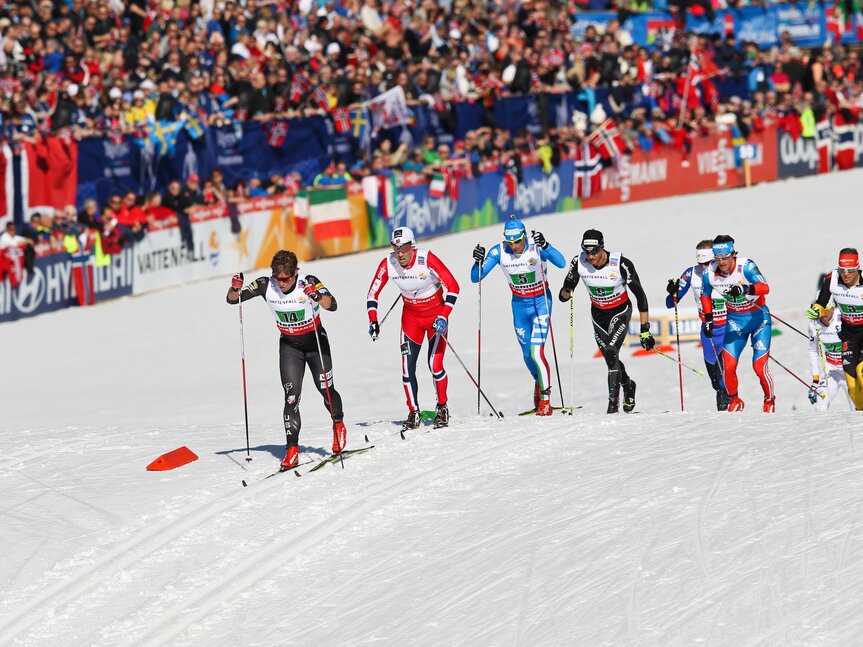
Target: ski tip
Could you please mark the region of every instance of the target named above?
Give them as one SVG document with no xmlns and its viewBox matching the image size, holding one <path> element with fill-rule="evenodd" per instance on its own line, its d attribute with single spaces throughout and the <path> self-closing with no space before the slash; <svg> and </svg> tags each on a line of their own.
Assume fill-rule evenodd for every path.
<svg viewBox="0 0 863 647">
<path fill-rule="evenodd" d="M 294 470 L 294 473 L 296 477 L 301 477 L 301 475 L 299 471 L 298 470 Z"/>
<path fill-rule="evenodd" d="M 369 440 L 367 433 L 365 436 L 364 434 L 364 439 L 368 444 Z"/>
<path fill-rule="evenodd" d="M 243 487 L 247 487 L 247 482 L 244 480 L 241 481 Z"/>
</svg>

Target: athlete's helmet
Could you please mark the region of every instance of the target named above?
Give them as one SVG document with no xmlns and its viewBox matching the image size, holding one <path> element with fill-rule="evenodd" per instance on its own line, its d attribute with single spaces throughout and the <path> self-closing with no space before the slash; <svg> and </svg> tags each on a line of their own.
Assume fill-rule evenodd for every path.
<svg viewBox="0 0 863 647">
<path fill-rule="evenodd" d="M 392 233 L 391 240 L 391 244 L 397 247 L 400 247 L 405 244 L 409 243 L 415 246 L 416 243 L 414 234 L 411 229 L 405 227 L 401 227 L 395 229 Z"/>
<path fill-rule="evenodd" d="M 523 223 L 512 215 L 510 220 L 506 222 L 504 229 L 504 241 L 508 243 L 514 243 L 523 239 L 526 235 L 526 229 Z"/>
</svg>

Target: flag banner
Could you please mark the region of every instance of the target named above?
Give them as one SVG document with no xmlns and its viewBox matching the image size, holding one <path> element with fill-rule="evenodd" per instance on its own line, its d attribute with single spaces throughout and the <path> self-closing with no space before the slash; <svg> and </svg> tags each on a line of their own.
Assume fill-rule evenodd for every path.
<svg viewBox="0 0 863 647">
<path fill-rule="evenodd" d="M 591 197 L 601 190 L 602 159 L 596 147 L 586 141 L 576 148 L 576 154 L 574 164 L 574 177 L 573 182 L 574 196 L 582 199 Z"/>
<path fill-rule="evenodd" d="M 409 126 L 411 121 L 411 115 L 408 109 L 404 91 L 399 85 L 388 90 L 372 100 L 363 104 L 370 116 L 372 125 L 372 135 L 376 136 L 381 130 L 398 126 Z"/>
<path fill-rule="evenodd" d="M 297 233 L 305 233 L 311 224 L 311 233 L 314 240 L 321 241 L 335 238 L 352 236 L 353 232 L 347 194 L 347 186 L 334 187 L 336 188 L 304 191 L 297 194 L 294 201 L 294 210 Z"/>
</svg>

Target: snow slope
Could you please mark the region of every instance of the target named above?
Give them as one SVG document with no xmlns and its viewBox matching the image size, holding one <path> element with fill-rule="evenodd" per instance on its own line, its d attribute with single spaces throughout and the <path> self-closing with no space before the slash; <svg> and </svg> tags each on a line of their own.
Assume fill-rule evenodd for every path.
<svg viewBox="0 0 863 647">
<path fill-rule="evenodd" d="M 776 365 L 777 415 L 758 414 L 761 395 L 744 353 L 740 393 L 749 406 L 741 416 L 713 412 L 708 379 L 684 372 L 686 413 L 679 412 L 677 368 L 663 357 L 623 358 L 638 385 L 638 415 L 605 416 L 605 364 L 595 357 L 583 287 L 574 300 L 574 362 L 569 366 L 569 307 L 556 303 L 554 326 L 565 396 L 573 373 L 576 415 L 541 419 L 513 415 L 531 405 L 531 382 L 512 333 L 507 289 L 497 271 L 483 283 L 482 386 L 505 420 L 476 415 L 476 391 L 453 356 L 447 355 L 453 422 L 449 430 L 419 431 L 400 441 L 394 421 L 404 417 L 395 312 L 375 344 L 366 337 L 365 293 L 381 251 L 304 264 L 332 288 L 341 305 L 323 318 L 333 344 L 337 385 L 344 399 L 351 446 L 374 442 L 375 450 L 301 479 L 289 474 L 266 480 L 284 453 L 276 333 L 262 301 L 244 307 L 252 462 L 246 458 L 237 312 L 223 303 L 228 278 L 2 326 L 0 502 L 0 645 L 368 645 L 857 645 L 863 632 L 863 477 L 860 418 L 851 412 L 814 413 L 801 385 Z M 775 313 L 800 328 L 819 273 L 833 267 L 840 246 L 863 246 L 861 221 L 846 215 L 863 177 L 856 171 L 736 190 L 543 217 L 528 221 L 569 257 L 576 252 L 582 230 L 594 226 L 635 262 L 654 308 L 662 309 L 665 282 L 692 261 L 696 241 L 720 233 L 734 234 L 741 254 L 754 257 L 772 285 L 768 301 Z M 472 245 L 499 241 L 499 226 L 428 241 L 461 281 L 462 294 L 451 321 L 451 342 L 472 372 L 476 367 L 477 290 L 468 280 Z M 307 379 L 302 442 L 304 457 L 323 456 L 331 440 L 326 414 Z M 806 341 L 779 323 L 772 352 L 786 366 L 807 379 Z M 145 472 L 151 459 L 184 444 L 201 459 L 172 473 Z M 420 398 L 425 409 L 434 407 L 428 370 L 421 367 Z M 701 367 L 700 350 L 684 345 L 684 362 Z M 396 292 L 388 286 L 380 301 L 388 308 Z M 555 292 L 565 271 L 549 271 Z"/>
</svg>

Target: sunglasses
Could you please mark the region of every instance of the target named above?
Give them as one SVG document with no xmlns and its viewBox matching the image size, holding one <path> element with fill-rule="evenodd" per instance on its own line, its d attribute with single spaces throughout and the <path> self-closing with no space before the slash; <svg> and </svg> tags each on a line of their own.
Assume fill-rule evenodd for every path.
<svg viewBox="0 0 863 647">
<path fill-rule="evenodd" d="M 287 276 L 278 276 L 274 274 L 272 276 L 275 281 L 279 283 L 287 283 L 293 280 L 294 280 L 295 276 L 291 275 Z"/>
<path fill-rule="evenodd" d="M 503 243 L 511 246 L 525 239 L 525 235 L 523 232 L 518 238 L 509 240 L 508 239 L 504 239 Z"/>
<path fill-rule="evenodd" d="M 397 253 L 405 253 L 411 250 L 414 244 L 410 243 L 405 243 L 401 245 L 397 245 L 393 243 L 392 246 L 393 251 Z"/>
<path fill-rule="evenodd" d="M 731 254 L 717 255 L 715 256 L 715 260 L 719 261 L 720 260 L 727 260 L 733 257 L 733 253 L 729 253 Z"/>
<path fill-rule="evenodd" d="M 599 254 L 601 252 L 603 248 L 601 247 L 592 247 L 588 248 L 582 247 L 583 250 L 587 256 L 595 256 Z"/>
<path fill-rule="evenodd" d="M 860 270 L 858 269 L 860 268 L 838 268 L 838 272 L 845 274 L 852 274 Z"/>
</svg>

